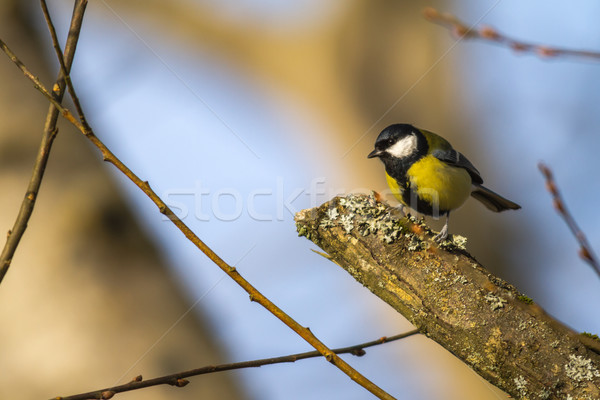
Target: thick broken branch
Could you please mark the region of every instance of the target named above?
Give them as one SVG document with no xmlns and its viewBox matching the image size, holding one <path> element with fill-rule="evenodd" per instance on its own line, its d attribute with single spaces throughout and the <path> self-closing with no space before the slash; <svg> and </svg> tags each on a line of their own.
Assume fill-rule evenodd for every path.
<svg viewBox="0 0 600 400">
<path fill-rule="evenodd" d="M 376 201 L 373 196 L 351 195 L 343 198 L 336 198 L 318 208 L 301 211 L 296 216 L 298 231 L 327 252 L 333 261 L 345 269 L 357 280 L 403 315 L 422 332 L 454 354 L 487 380 L 517 398 L 538 399 L 600 399 L 600 357 L 594 340 L 577 334 L 548 315 L 539 307 L 509 284 L 491 274 L 471 256 L 453 244 L 437 247 L 431 240 L 428 228 L 404 218 L 394 218 L 394 209 Z"/>
</svg>

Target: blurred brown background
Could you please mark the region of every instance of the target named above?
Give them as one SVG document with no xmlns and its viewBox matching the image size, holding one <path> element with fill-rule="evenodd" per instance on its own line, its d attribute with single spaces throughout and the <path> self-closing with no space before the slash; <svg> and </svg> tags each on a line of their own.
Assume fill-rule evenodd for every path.
<svg viewBox="0 0 600 400">
<path fill-rule="evenodd" d="M 586 310 L 564 303 L 552 288 L 562 280 L 565 293 L 592 280 L 567 246 L 559 259 L 546 248 L 563 226 L 553 214 L 534 163 L 542 157 L 563 168 L 561 152 L 574 151 L 546 127 L 551 122 L 525 119 L 538 111 L 547 118 L 550 110 L 563 110 L 564 119 L 552 125 L 560 129 L 576 116 L 552 101 L 561 98 L 522 83 L 537 77 L 542 88 L 561 81 L 544 61 L 522 58 L 486 44 L 456 43 L 445 30 L 422 19 L 424 6 L 446 7 L 474 23 L 485 17 L 509 19 L 517 3 L 468 6 L 465 2 L 353 1 L 322 3 L 308 1 L 292 4 L 245 1 L 100 1 L 89 4 L 73 69 L 74 81 L 93 127 L 129 166 L 171 199 L 187 198 L 185 220 L 196 232 L 278 304 L 332 346 L 347 345 L 408 330 L 411 326 L 330 264 L 308 251 L 311 246 L 295 235 L 291 214 L 278 203 L 258 202 L 257 193 L 279 202 L 279 188 L 296 208 L 310 206 L 304 198 L 313 182 L 323 177 L 326 190 L 317 199 L 323 202 L 336 192 L 386 190 L 382 165 L 366 158 L 379 131 L 393 122 L 408 122 L 444 135 L 479 168 L 490 187 L 525 206 L 520 214 L 493 215 L 471 200 L 453 215 L 449 231 L 469 237 L 469 249 L 479 260 L 579 330 L 594 330 L 595 318 Z M 128 183 L 117 177 L 78 133 L 62 122 L 34 215 L 0 293 L 0 397 L 41 398 L 71 394 L 127 381 L 141 373 L 146 378 L 214 363 L 279 355 L 308 349 L 273 318 L 249 303 L 242 293 L 182 239 Z M 348 360 L 397 398 L 493 399 L 506 397 L 440 348 L 421 336 L 369 351 L 364 358 Z M 319 359 L 301 365 L 264 367 L 257 371 L 215 374 L 196 378 L 184 389 L 156 388 L 120 395 L 124 398 L 262 398 L 368 398 L 367 394 Z M 0 148 L 1 226 L 12 226 L 30 175 L 48 104 L 6 59 L 0 63 Z M 0 36 L 49 86 L 57 70 L 41 14 L 35 2 L 0 1 Z M 48 1 L 63 35 L 72 7 L 69 1 Z M 228 202 L 238 194 L 245 203 L 240 218 L 219 218 L 219 214 L 236 215 Z M 193 192 L 199 180 L 211 189 L 201 206 Z M 560 71 L 560 76 L 585 77 L 588 71 Z M 593 120 L 577 131 L 585 136 L 598 121 Z M 199 217 L 200 207 L 212 207 L 206 221 Z M 274 218 L 267 222 L 254 219 L 251 211 Z M 591 198 L 599 189 L 592 182 L 585 197 Z M 547 219 L 554 225 L 541 229 L 535 224 Z M 569 262 L 577 273 L 561 268 Z M 542 100 L 527 96 L 537 90 Z"/>
</svg>

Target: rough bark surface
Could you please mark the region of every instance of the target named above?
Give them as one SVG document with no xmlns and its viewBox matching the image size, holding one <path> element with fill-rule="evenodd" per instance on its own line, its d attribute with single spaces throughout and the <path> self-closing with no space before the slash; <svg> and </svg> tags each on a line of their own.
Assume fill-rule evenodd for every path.
<svg viewBox="0 0 600 400">
<path fill-rule="evenodd" d="M 457 243 L 438 246 L 432 241 L 429 229 L 407 219 L 394 217 L 394 209 L 377 201 L 373 196 L 351 195 L 342 198 L 337 197 L 315 209 L 304 210 L 295 215 L 299 234 L 305 236 L 327 252 L 330 258 L 376 295 L 389 304 L 415 325 L 419 330 L 454 354 L 487 380 L 516 398 L 525 399 L 600 399 L 600 360 L 594 340 L 577 334 L 545 313 L 542 309 L 508 283 L 490 273 L 472 257 L 458 246 L 460 238 L 455 239 Z"/>
</svg>

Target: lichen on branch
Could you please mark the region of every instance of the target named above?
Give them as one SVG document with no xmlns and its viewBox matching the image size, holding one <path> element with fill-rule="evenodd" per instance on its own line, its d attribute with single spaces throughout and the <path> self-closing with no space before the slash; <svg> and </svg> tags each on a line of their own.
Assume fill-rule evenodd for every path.
<svg viewBox="0 0 600 400">
<path fill-rule="evenodd" d="M 459 358 L 487 380 L 517 398 L 537 399 L 600 398 L 600 357 L 592 340 L 577 334 L 545 313 L 538 305 L 511 285 L 490 273 L 463 249 L 451 242 L 441 247 L 431 240 L 431 231 L 423 224 L 413 219 L 397 217 L 397 210 L 376 200 L 374 195 L 349 195 L 345 197 L 337 197 L 317 208 L 302 211 L 296 214 L 296 223 L 299 234 L 308 238 L 326 252 L 332 260 L 346 270 L 357 280 L 403 315 L 420 330 Z"/>
</svg>

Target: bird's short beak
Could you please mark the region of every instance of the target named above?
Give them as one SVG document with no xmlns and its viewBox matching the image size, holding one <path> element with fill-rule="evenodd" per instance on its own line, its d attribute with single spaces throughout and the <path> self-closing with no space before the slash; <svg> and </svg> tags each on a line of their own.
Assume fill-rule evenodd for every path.
<svg viewBox="0 0 600 400">
<path fill-rule="evenodd" d="M 370 158 L 378 157 L 383 153 L 379 150 L 376 149 L 369 153 L 367 157 Z"/>
</svg>

